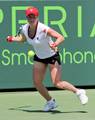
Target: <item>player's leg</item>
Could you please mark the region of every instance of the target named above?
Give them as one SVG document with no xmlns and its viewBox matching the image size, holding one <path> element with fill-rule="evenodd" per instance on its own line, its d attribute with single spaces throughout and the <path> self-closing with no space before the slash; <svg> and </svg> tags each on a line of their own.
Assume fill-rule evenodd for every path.
<svg viewBox="0 0 95 120">
<path fill-rule="evenodd" d="M 66 81 L 62 81 L 61 78 L 61 67 L 58 63 L 57 61 L 55 64 L 50 64 L 50 69 L 51 77 L 53 84 L 57 87 L 61 89 L 65 89 L 73 92 L 76 93 L 80 100 L 82 104 L 86 104 L 88 101 L 88 96 L 87 98 L 85 90 L 78 89 L 74 86 L 68 82 Z"/>
<path fill-rule="evenodd" d="M 61 78 L 61 64 L 60 66 L 57 62 L 54 64 L 50 64 L 50 68 L 51 78 L 53 83 L 57 88 L 64 89 L 74 92 L 77 92 L 78 89 L 68 82 L 66 81 L 62 81 Z"/>
<path fill-rule="evenodd" d="M 47 65 L 40 62 L 35 62 L 33 70 L 33 73 L 34 83 L 36 87 L 36 88 L 43 97 L 47 100 L 46 104 L 44 108 L 44 111 L 48 111 L 54 109 L 56 107 L 57 107 L 55 100 L 49 95 L 48 91 L 44 86 L 42 82 L 43 81 L 47 66 Z"/>
<path fill-rule="evenodd" d="M 43 97 L 48 101 L 52 98 L 51 97 L 48 92 L 48 90 L 44 87 L 43 83 L 42 83 L 44 78 L 47 66 L 47 65 L 40 62 L 34 62 L 33 73 L 34 84 L 36 88 Z"/>
</svg>

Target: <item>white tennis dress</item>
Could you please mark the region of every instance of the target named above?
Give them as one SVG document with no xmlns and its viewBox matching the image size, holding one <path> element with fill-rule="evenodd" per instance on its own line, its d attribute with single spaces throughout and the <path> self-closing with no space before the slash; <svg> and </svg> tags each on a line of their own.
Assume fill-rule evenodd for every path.
<svg viewBox="0 0 95 120">
<path fill-rule="evenodd" d="M 35 36 L 32 40 L 28 35 L 29 24 L 25 24 L 22 28 L 22 31 L 23 33 L 26 37 L 27 42 L 31 45 L 32 45 L 34 49 L 37 56 L 42 59 L 50 57 L 54 55 L 55 53 L 55 51 L 54 50 L 50 48 L 49 43 L 54 41 L 52 39 L 51 37 L 47 35 L 47 30 L 48 32 L 49 27 L 39 22 L 38 23 L 38 24 Z M 43 31 L 46 30 L 46 32 Z"/>
</svg>

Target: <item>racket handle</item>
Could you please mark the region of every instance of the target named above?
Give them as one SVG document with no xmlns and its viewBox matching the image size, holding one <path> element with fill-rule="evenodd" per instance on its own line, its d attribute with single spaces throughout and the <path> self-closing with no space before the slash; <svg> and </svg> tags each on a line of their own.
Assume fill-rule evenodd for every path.
<svg viewBox="0 0 95 120">
<path fill-rule="evenodd" d="M 55 52 L 59 51 L 58 50 L 58 47 L 55 47 Z"/>
</svg>

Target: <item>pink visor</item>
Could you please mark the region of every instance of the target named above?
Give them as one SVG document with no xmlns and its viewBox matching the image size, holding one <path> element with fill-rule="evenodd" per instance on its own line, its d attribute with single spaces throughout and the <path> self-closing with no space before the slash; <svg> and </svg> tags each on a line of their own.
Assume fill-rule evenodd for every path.
<svg viewBox="0 0 95 120">
<path fill-rule="evenodd" d="M 29 7 L 31 8 L 27 8 L 25 12 L 26 12 L 26 16 L 28 16 L 32 14 L 38 17 L 39 16 L 39 12 L 37 8 L 33 7 Z"/>
</svg>

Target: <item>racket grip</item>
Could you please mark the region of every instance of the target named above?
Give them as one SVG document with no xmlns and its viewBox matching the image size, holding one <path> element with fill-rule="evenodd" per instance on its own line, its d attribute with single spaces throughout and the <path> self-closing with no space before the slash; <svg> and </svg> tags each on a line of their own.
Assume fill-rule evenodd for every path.
<svg viewBox="0 0 95 120">
<path fill-rule="evenodd" d="M 58 50 L 58 47 L 55 47 L 55 52 L 59 51 Z"/>
</svg>

